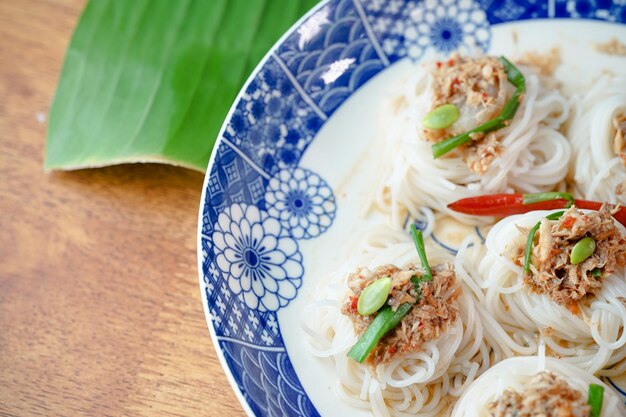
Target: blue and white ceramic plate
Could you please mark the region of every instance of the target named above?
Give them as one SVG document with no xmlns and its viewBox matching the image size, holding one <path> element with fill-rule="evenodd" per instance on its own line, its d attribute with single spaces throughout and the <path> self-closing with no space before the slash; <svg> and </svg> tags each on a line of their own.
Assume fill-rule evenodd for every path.
<svg viewBox="0 0 626 417">
<path fill-rule="evenodd" d="M 376 156 L 369 148 L 375 134 L 379 98 L 418 61 L 454 51 L 516 55 L 528 50 L 540 52 L 560 47 L 562 64 L 556 75 L 564 82 L 588 79 L 622 58 L 598 54 L 592 45 L 615 37 L 626 41 L 626 0 L 328 0 L 322 2 L 289 30 L 259 65 L 238 96 L 224 124 L 208 168 L 200 207 L 198 256 L 202 299 L 212 338 L 231 383 L 249 416 L 352 416 L 361 413 L 338 401 L 332 392 L 334 381 L 332 370 L 306 352 L 298 317 L 319 277 L 328 272 L 328 266 L 339 261 L 359 225 L 361 205 L 368 197 L 368 164 Z M 457 243 L 444 224 L 438 226 L 433 237 L 451 252 Z M 626 388 L 626 378 L 611 381 L 617 389 Z"/>
</svg>

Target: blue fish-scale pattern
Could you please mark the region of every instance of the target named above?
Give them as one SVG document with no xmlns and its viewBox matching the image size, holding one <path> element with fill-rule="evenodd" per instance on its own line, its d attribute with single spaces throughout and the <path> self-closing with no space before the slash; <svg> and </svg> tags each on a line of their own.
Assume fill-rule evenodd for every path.
<svg viewBox="0 0 626 417">
<path fill-rule="evenodd" d="M 294 416 L 320 416 L 301 386 L 288 356 L 284 351 L 266 350 L 226 341 L 220 341 L 220 346 L 233 375 L 240 387 L 242 394 L 252 409 L 255 415 L 283 417 Z"/>
<path fill-rule="evenodd" d="M 239 102 L 224 132 L 224 137 L 238 148 L 269 176 L 283 168 L 295 167 L 299 161 L 303 152 L 323 124 L 323 120 L 306 102 L 274 59 L 270 58 L 247 87 Z"/>
<path fill-rule="evenodd" d="M 279 329 L 275 313 L 269 312 L 262 312 L 248 308 L 237 296 L 233 294 L 228 286 L 227 281 L 215 264 L 212 252 L 210 239 L 203 237 L 201 241 L 203 257 L 202 266 L 206 301 L 212 317 L 212 324 L 218 337 L 227 337 L 260 346 L 284 346 Z"/>
<path fill-rule="evenodd" d="M 303 26 L 310 29 L 293 33 L 278 49 L 277 54 L 305 91 L 326 115 L 331 115 L 352 93 L 385 67 L 367 33 L 352 0 L 343 0 L 329 3 L 314 14 Z"/>
<path fill-rule="evenodd" d="M 263 210 L 265 204 L 264 195 L 268 181 L 228 145 L 222 142 L 218 147 L 215 159 L 210 171 L 206 191 L 202 222 L 202 233 L 208 237 L 212 234 L 218 214 L 226 207 L 233 203 L 240 203 L 244 202 L 255 205 Z"/>
</svg>

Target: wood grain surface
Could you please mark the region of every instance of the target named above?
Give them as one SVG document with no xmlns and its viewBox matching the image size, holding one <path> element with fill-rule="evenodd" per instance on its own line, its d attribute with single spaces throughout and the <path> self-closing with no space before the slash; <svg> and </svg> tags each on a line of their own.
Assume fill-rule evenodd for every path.
<svg viewBox="0 0 626 417">
<path fill-rule="evenodd" d="M 84 4 L 83 0 L 0 0 L 0 416 L 237 416 L 244 415 L 218 361 L 209 336 L 202 309 L 196 269 L 196 223 L 203 175 L 183 169 L 153 165 L 124 166 L 64 173 L 47 173 L 42 170 L 47 115 L 68 41 Z"/>
</svg>

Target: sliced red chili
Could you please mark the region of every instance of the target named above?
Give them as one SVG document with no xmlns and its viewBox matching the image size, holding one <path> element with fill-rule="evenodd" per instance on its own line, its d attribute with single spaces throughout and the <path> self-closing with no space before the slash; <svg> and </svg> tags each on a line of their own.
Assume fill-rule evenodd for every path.
<svg viewBox="0 0 626 417">
<path fill-rule="evenodd" d="M 514 194 L 497 194 L 466 198 L 454 202 L 448 205 L 451 210 L 470 215 L 504 217 L 517 214 L 521 214 L 536 210 L 551 210 L 564 208 L 569 202 L 565 199 L 560 199 L 550 200 L 527 204 L 523 203 L 523 194 L 516 193 Z M 575 199 L 574 204 L 579 209 L 599 210 L 602 206 L 602 203 L 594 201 Z M 621 224 L 626 225 L 626 207 L 622 206 L 617 207 L 613 205 L 608 206 L 614 211 L 613 216 Z"/>
<path fill-rule="evenodd" d="M 576 220 L 575 218 L 571 216 L 567 216 L 567 217 L 563 219 L 562 223 L 563 227 L 568 228 L 568 229 L 572 227 Z"/>
<path fill-rule="evenodd" d="M 351 310 L 356 311 L 358 307 L 358 303 L 359 297 L 354 296 L 352 297 L 351 298 Z"/>
</svg>

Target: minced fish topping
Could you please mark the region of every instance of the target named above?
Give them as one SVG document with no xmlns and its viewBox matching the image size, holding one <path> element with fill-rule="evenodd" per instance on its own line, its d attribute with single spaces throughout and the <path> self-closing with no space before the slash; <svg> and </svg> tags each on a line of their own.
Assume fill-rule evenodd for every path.
<svg viewBox="0 0 626 417">
<path fill-rule="evenodd" d="M 522 392 L 511 389 L 507 389 L 494 401 L 488 404 L 489 417 L 589 417 L 591 413 L 591 408 L 582 392 L 570 386 L 566 380 L 548 371 L 543 371 L 534 376 L 524 388 Z"/>
<path fill-rule="evenodd" d="M 626 266 L 626 238 L 615 222 L 608 208 L 604 207 L 600 210 L 584 213 L 572 206 L 557 220 L 542 219 L 533 246 L 529 273 L 525 273 L 524 284 L 533 292 L 546 295 L 557 303 L 567 307 L 575 314 L 579 312 L 578 302 L 593 296 L 599 292 L 602 286 L 602 277 Z M 572 264 L 571 259 L 572 250 L 579 241 L 590 236 L 595 242 L 593 253 L 580 263 Z M 522 243 L 518 248 L 516 258 L 519 264 L 523 264 L 524 247 Z M 529 231 L 524 231 L 526 236 Z"/>
<path fill-rule="evenodd" d="M 432 142 L 438 142 L 450 137 L 464 133 L 477 127 L 498 116 L 512 93 L 512 89 L 509 85 L 504 67 L 497 57 L 485 56 L 476 58 L 462 57 L 458 54 L 453 54 L 448 61 L 437 61 L 432 68 L 433 83 L 432 92 L 432 110 L 445 104 L 454 104 L 459 110 L 459 119 L 451 126 L 445 129 L 422 129 L 422 138 Z M 477 134 L 472 137 L 472 141 L 459 148 L 467 165 L 472 171 L 481 174 L 487 170 L 493 161 L 503 150 L 495 131 L 487 134 Z"/>
<path fill-rule="evenodd" d="M 384 265 L 374 269 L 362 268 L 349 275 L 347 280 L 349 289 L 348 299 L 342 307 L 342 312 L 351 319 L 356 335 L 361 336 L 376 316 L 376 313 L 365 316 L 358 314 L 357 307 L 360 294 L 370 284 L 380 278 L 388 277 L 392 279 L 388 298 L 386 302 L 394 311 L 403 303 L 407 302 L 416 304 L 398 326 L 383 337 L 365 361 L 374 366 L 380 363 L 387 363 L 399 355 L 420 351 L 424 343 L 439 338 L 457 319 L 459 315 L 457 300 L 461 293 L 461 287 L 457 281 L 453 267 L 449 264 L 438 265 L 432 269 L 433 279 L 419 283 L 419 294 L 410 278 L 423 275 L 426 271 L 413 264 L 409 264 L 404 270 L 392 265 Z"/>
</svg>

